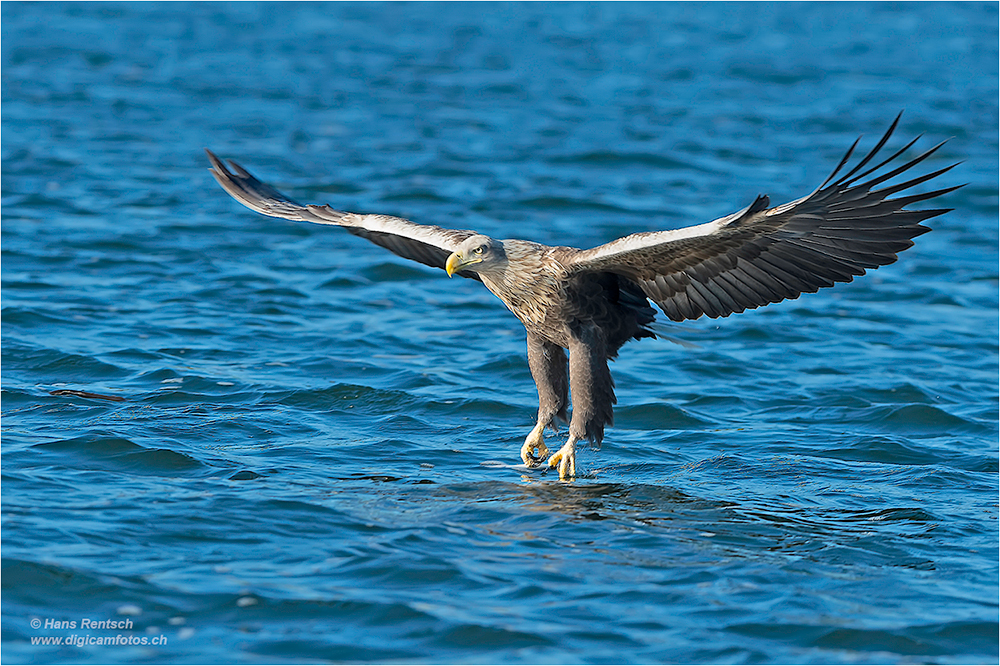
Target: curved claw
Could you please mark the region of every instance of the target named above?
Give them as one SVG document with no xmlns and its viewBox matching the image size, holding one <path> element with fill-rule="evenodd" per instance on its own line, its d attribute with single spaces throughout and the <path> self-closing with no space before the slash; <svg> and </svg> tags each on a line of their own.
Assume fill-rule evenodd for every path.
<svg viewBox="0 0 1000 666">
<path fill-rule="evenodd" d="M 575 440 L 571 438 L 556 453 L 549 458 L 548 463 L 549 467 L 558 467 L 561 481 L 570 478 L 575 477 Z"/>
<path fill-rule="evenodd" d="M 530 453 L 525 456 L 522 456 L 522 459 L 529 468 L 536 468 L 545 464 L 545 456 L 548 455 L 548 451 L 543 455 L 537 455 L 533 453 Z"/>
<path fill-rule="evenodd" d="M 521 449 L 521 457 L 523 462 L 530 467 L 537 467 L 542 465 L 549 454 L 549 450 L 545 444 L 543 435 L 544 425 L 538 424 L 528 435 Z M 534 453 L 537 448 L 538 454 Z"/>
</svg>

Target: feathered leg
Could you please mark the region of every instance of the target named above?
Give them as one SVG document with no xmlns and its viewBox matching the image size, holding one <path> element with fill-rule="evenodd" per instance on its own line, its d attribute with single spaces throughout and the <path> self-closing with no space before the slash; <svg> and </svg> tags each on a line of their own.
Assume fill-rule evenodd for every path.
<svg viewBox="0 0 1000 666">
<path fill-rule="evenodd" d="M 575 333 L 570 342 L 569 375 L 573 401 L 573 408 L 568 441 L 558 452 L 549 458 L 548 466 L 558 467 L 561 479 L 575 476 L 575 444 L 585 439 L 599 446 L 603 438 L 605 426 L 613 424 L 613 406 L 616 402 L 613 380 L 608 365 L 606 344 L 600 330 L 592 324 Z"/>
<path fill-rule="evenodd" d="M 544 428 L 549 427 L 556 429 L 556 419 L 567 422 L 568 388 L 567 363 L 565 352 L 561 347 L 529 333 L 527 337 L 527 346 L 529 366 L 538 391 L 539 401 L 537 424 L 526 439 L 521 450 L 521 459 L 530 466 L 540 465 L 550 453 L 544 442 Z"/>
</svg>

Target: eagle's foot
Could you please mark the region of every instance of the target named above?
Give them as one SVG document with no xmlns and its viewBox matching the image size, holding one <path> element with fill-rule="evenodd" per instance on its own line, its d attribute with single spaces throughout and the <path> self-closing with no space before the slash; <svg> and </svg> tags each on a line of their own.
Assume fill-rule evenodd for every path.
<svg viewBox="0 0 1000 666">
<path fill-rule="evenodd" d="M 549 450 L 545 444 L 543 435 L 544 425 L 538 424 L 527 437 L 521 449 L 521 457 L 523 462 L 529 467 L 537 467 L 544 464 L 546 458 L 549 454 Z"/>
<path fill-rule="evenodd" d="M 570 478 L 575 477 L 575 440 L 572 436 L 556 453 L 549 458 L 548 463 L 549 467 L 558 467 L 560 479 L 563 480 Z"/>
</svg>

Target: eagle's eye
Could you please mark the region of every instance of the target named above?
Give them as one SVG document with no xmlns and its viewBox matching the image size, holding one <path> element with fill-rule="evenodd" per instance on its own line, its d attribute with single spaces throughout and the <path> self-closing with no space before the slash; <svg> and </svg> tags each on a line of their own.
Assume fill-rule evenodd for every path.
<svg viewBox="0 0 1000 666">
<path fill-rule="evenodd" d="M 477 246 L 472 252 L 476 255 L 482 255 L 484 252 L 484 247 L 482 246 Z"/>
</svg>

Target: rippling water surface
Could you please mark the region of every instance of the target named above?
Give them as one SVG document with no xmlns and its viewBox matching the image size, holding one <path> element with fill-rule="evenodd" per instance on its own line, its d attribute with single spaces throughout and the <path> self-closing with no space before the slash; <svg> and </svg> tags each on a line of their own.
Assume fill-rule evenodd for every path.
<svg viewBox="0 0 1000 666">
<path fill-rule="evenodd" d="M 2 4 L 3 659 L 6 663 L 209 662 L 996 662 L 998 654 L 997 403 L 997 4 L 842 5 L 478 4 L 26 4 Z M 969 183 L 942 204 L 954 209 L 896 263 L 847 285 L 742 315 L 675 326 L 674 338 L 628 345 L 613 368 L 618 386 L 617 420 L 600 451 L 582 451 L 573 483 L 511 469 L 536 407 L 520 324 L 481 286 L 400 259 L 337 229 L 270 220 L 238 206 L 211 181 L 202 147 L 239 160 L 299 199 L 552 244 L 593 246 L 628 233 L 702 223 L 743 207 L 764 191 L 777 203 L 805 195 L 825 177 L 859 133 L 868 147 L 903 108 L 898 145 L 921 132 L 924 146 L 952 137 L 926 168 L 964 161 L 942 184 Z M 122 630 L 84 628 L 82 619 L 126 621 Z M 118 635 L 139 645 L 96 645 Z"/>
</svg>

